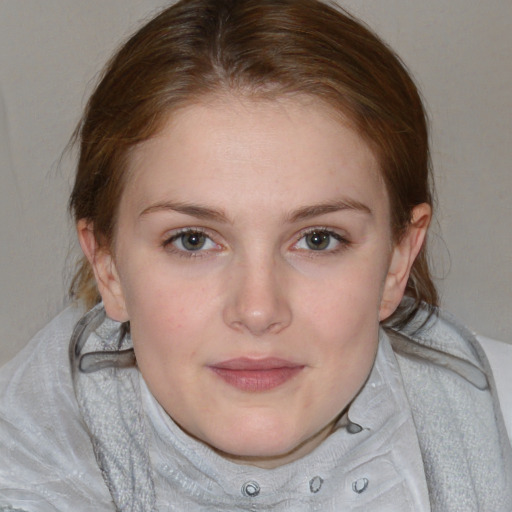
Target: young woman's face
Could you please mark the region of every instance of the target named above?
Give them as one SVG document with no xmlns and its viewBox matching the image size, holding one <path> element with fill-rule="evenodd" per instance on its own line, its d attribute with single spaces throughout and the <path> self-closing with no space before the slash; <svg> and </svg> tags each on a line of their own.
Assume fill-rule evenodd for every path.
<svg viewBox="0 0 512 512">
<path fill-rule="evenodd" d="M 138 366 L 153 395 L 182 429 L 229 457 L 263 466 L 274 466 L 302 456 L 318 445 L 362 386 L 371 369 L 377 348 L 379 319 L 390 312 L 381 304 L 394 278 L 389 269 L 395 250 L 392 243 L 388 199 L 375 157 L 358 134 L 329 115 L 319 103 L 296 100 L 266 101 L 233 98 L 223 101 L 214 99 L 178 111 L 160 134 L 133 151 L 130 175 L 120 206 L 111 277 L 104 280 L 109 291 L 103 293 L 108 314 L 119 320 L 130 320 Z"/>
</svg>

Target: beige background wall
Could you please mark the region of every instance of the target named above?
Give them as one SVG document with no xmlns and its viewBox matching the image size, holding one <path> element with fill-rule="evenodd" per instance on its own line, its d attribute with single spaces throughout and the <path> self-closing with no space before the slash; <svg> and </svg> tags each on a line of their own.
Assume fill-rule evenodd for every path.
<svg viewBox="0 0 512 512">
<path fill-rule="evenodd" d="M 439 207 L 433 242 L 444 305 L 483 335 L 512 341 L 512 78 L 512 32 L 509 27 L 512 16 L 511 0 L 428 0 L 346 0 L 343 5 L 363 19 L 397 50 L 414 74 L 423 91 L 433 123 L 433 155 L 439 198 Z M 66 204 L 72 170 L 72 158 L 59 159 L 99 70 L 117 43 L 166 2 L 159 0 L 0 0 L 0 364 L 16 353 L 34 333 L 64 306 L 74 235 L 67 219 Z"/>
</svg>

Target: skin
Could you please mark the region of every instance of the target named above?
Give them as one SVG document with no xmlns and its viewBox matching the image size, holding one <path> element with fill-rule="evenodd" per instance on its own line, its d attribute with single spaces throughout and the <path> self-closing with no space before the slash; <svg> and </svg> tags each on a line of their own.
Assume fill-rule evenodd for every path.
<svg viewBox="0 0 512 512">
<path fill-rule="evenodd" d="M 430 219 L 429 205 L 416 206 L 410 227 L 398 245 L 392 243 L 389 202 L 376 159 L 362 138 L 314 99 L 300 98 L 265 101 L 232 96 L 209 98 L 176 112 L 158 135 L 134 149 L 127 184 L 121 202 L 113 251 L 97 245 L 89 222 L 79 221 L 78 232 L 83 250 L 92 264 L 108 315 L 119 321 L 129 320 L 139 368 L 155 398 L 182 429 L 236 462 L 274 468 L 305 455 L 321 443 L 367 379 L 377 351 L 379 322 L 389 316 L 399 304 L 413 262 L 423 242 Z M 221 362 L 242 357 L 251 359 L 280 358 L 299 366 L 299 370 L 282 384 L 268 390 L 244 390 L 228 383 L 211 369 Z M 201 242 L 191 251 L 189 242 Z M 182 229 L 194 232 L 183 236 Z"/>
</svg>

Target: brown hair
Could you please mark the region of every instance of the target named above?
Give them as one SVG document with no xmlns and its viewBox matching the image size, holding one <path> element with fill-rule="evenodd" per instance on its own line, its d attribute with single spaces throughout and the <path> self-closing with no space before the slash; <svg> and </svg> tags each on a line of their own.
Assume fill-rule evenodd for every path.
<svg viewBox="0 0 512 512">
<path fill-rule="evenodd" d="M 378 37 L 344 11 L 316 0 L 182 0 L 163 11 L 131 37 L 108 64 L 87 106 L 76 136 L 81 145 L 76 179 L 70 200 L 70 208 L 76 221 L 86 219 L 93 223 L 96 239 L 103 244 L 111 244 L 116 223 L 116 215 L 126 178 L 126 164 L 132 148 L 156 134 L 172 112 L 204 95 L 232 90 L 245 94 L 270 98 L 290 94 L 306 94 L 318 98 L 349 120 L 371 147 L 378 159 L 390 200 L 393 233 L 397 241 L 411 221 L 412 208 L 421 203 L 432 203 L 431 180 L 426 116 L 416 87 L 401 61 Z M 415 298 L 396 312 L 391 319 L 394 325 L 406 322 L 417 310 L 421 301 L 433 307 L 437 305 L 437 293 L 430 274 L 424 247 L 413 265 L 405 294 Z M 72 284 L 72 293 L 90 304 L 99 300 L 89 263 L 83 260 Z"/>
</svg>

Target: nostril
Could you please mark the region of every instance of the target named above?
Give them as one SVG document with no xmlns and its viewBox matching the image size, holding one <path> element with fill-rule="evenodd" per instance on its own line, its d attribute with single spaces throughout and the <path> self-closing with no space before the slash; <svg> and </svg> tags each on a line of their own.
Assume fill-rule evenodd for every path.
<svg viewBox="0 0 512 512">
<path fill-rule="evenodd" d="M 247 319 L 244 321 L 237 320 L 230 323 L 230 327 L 239 332 L 249 332 L 255 336 L 262 336 L 268 334 L 278 334 L 285 326 L 285 324 L 280 322 L 274 322 L 270 323 L 262 317 L 253 317 Z"/>
<path fill-rule="evenodd" d="M 232 274 L 230 283 L 233 287 L 226 291 L 227 301 L 223 315 L 225 323 L 230 327 L 238 331 L 245 331 L 257 336 L 268 334 L 276 334 L 289 325 L 291 318 L 291 313 L 283 284 L 278 286 L 273 272 L 266 267 L 267 271 L 250 272 L 246 267 L 237 280 Z"/>
</svg>

